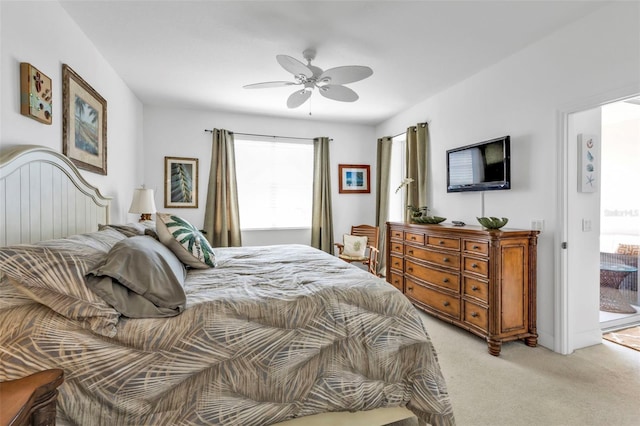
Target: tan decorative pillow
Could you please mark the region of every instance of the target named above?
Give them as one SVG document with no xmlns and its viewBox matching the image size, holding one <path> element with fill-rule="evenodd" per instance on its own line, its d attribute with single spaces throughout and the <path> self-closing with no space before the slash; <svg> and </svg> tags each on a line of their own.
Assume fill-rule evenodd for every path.
<svg viewBox="0 0 640 426">
<path fill-rule="evenodd" d="M 213 250 L 209 243 L 201 232 L 186 220 L 178 216 L 164 213 L 156 213 L 156 231 L 160 241 L 165 245 L 186 265 L 200 269 L 207 269 L 215 266 L 215 255 Z"/>
<path fill-rule="evenodd" d="M 617 254 L 632 255 L 639 255 L 640 251 L 640 245 L 626 244 L 619 244 L 616 252 Z"/>
<path fill-rule="evenodd" d="M 343 242 L 344 246 L 342 254 L 350 257 L 361 258 L 365 256 L 365 252 L 367 247 L 368 238 L 365 236 L 355 236 L 347 234 L 344 234 L 343 238 Z"/>
<path fill-rule="evenodd" d="M 109 253 L 105 262 L 89 272 L 87 285 L 118 311 L 127 317 L 134 318 L 168 317 L 177 315 L 185 309 L 186 297 L 183 287 L 186 276 L 185 267 L 170 249 L 160 242 L 148 236 L 133 236 L 116 244 Z"/>
</svg>

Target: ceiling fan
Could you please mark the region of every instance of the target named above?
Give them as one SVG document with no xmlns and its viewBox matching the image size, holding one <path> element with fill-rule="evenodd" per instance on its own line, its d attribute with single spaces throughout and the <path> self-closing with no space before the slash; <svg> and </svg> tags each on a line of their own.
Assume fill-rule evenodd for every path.
<svg viewBox="0 0 640 426">
<path fill-rule="evenodd" d="M 332 68 L 325 71 L 318 67 L 311 65 L 311 61 L 315 59 L 316 51 L 312 49 L 305 49 L 302 56 L 308 61 L 307 65 L 292 57 L 285 55 L 277 55 L 276 58 L 279 64 L 287 71 L 293 74 L 295 82 L 287 81 L 275 81 L 251 84 L 242 86 L 247 89 L 270 88 L 297 85 L 304 86 L 291 94 L 287 100 L 287 108 L 298 108 L 310 98 L 314 88 L 318 89 L 319 93 L 326 98 L 343 102 L 355 102 L 359 97 L 355 91 L 343 85 L 362 80 L 372 75 L 373 71 L 370 67 L 352 65 Z"/>
</svg>

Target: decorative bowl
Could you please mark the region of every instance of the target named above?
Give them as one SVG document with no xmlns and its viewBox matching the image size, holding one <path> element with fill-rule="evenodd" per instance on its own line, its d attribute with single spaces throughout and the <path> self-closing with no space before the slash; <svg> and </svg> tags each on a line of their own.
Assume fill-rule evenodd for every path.
<svg viewBox="0 0 640 426">
<path fill-rule="evenodd" d="M 508 218 L 486 217 L 477 217 L 478 222 L 484 227 L 488 229 L 499 229 L 508 223 Z"/>
<path fill-rule="evenodd" d="M 434 224 L 438 224 L 446 220 L 447 219 L 443 217 L 433 216 L 422 216 L 420 217 L 414 217 L 412 218 L 413 222 L 417 223 Z"/>
</svg>

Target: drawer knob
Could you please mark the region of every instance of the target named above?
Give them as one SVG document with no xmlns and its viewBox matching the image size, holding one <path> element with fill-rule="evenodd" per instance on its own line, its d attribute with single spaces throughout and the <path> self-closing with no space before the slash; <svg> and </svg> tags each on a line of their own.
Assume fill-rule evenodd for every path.
<svg viewBox="0 0 640 426">
<path fill-rule="evenodd" d="M 477 312 L 473 312 L 472 311 L 471 316 L 475 318 L 476 317 L 478 317 L 478 313 Z"/>
<path fill-rule="evenodd" d="M 443 257 L 443 262 L 447 263 L 450 262 L 450 259 L 446 257 L 444 259 Z"/>
<path fill-rule="evenodd" d="M 408 252 L 411 256 L 412 255 L 414 254 L 413 250 L 409 250 Z"/>
<path fill-rule="evenodd" d="M 481 247 L 479 246 L 473 245 L 475 246 L 471 247 L 472 249 L 477 250 Z"/>
<path fill-rule="evenodd" d="M 443 303 L 443 307 L 444 306 L 446 307 L 450 305 L 450 302 L 448 301 L 444 301 Z"/>
<path fill-rule="evenodd" d="M 472 291 L 477 291 L 480 289 L 476 286 L 474 285 L 471 287 Z"/>
<path fill-rule="evenodd" d="M 449 279 L 448 278 L 444 278 L 443 281 L 444 283 L 448 283 L 449 281 Z"/>
<path fill-rule="evenodd" d="M 445 241 L 441 240 L 440 240 L 438 244 L 443 245 L 445 244 Z"/>
<path fill-rule="evenodd" d="M 394 284 L 399 284 L 400 283 L 398 279 L 396 279 L 395 281 L 394 279 Z"/>
<path fill-rule="evenodd" d="M 412 291 L 413 289 L 413 287 L 409 287 L 408 286 L 407 291 Z"/>
<path fill-rule="evenodd" d="M 411 240 L 414 240 L 415 242 L 416 238 L 415 236 L 411 236 Z"/>
<path fill-rule="evenodd" d="M 412 267 L 408 267 L 407 270 L 409 272 L 413 272 L 413 268 Z"/>
<path fill-rule="evenodd" d="M 475 269 L 476 268 L 478 268 L 478 264 L 474 263 L 470 266 Z"/>
</svg>

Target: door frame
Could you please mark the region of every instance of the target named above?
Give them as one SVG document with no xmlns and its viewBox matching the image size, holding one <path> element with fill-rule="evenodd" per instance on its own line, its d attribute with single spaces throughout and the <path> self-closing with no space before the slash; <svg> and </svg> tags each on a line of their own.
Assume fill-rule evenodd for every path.
<svg viewBox="0 0 640 426">
<path fill-rule="evenodd" d="M 568 163 L 568 151 L 575 145 L 569 140 L 568 127 L 568 121 L 571 114 L 599 107 L 612 103 L 635 97 L 640 96 L 640 88 L 637 84 L 633 84 L 615 89 L 559 107 L 557 111 L 558 129 L 558 155 L 557 222 L 560 226 L 560 232 L 555 236 L 559 239 L 554 242 L 555 270 L 556 279 L 554 308 L 557 316 L 554 327 L 554 351 L 566 355 L 571 353 L 576 349 L 574 331 L 571 326 L 576 319 L 572 317 L 572 313 L 569 308 L 569 301 L 571 297 L 569 282 L 571 278 L 568 252 L 571 248 L 571 243 L 568 239 L 568 232 L 570 220 L 579 220 L 575 217 L 569 217 L 569 191 L 576 188 L 569 188 Z M 567 248 L 563 248 L 563 244 L 568 244 Z"/>
</svg>

